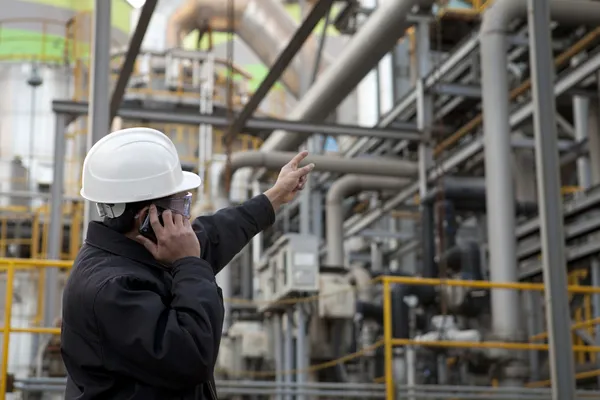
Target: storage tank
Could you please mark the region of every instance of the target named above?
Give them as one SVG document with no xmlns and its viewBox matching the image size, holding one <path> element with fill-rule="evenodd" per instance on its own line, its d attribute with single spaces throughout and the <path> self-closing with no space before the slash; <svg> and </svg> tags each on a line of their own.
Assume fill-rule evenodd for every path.
<svg viewBox="0 0 600 400">
<path fill-rule="evenodd" d="M 0 192 L 15 190 L 37 190 L 38 182 L 51 183 L 53 164 L 55 118 L 51 108 L 52 99 L 71 98 L 75 95 L 75 83 L 85 74 L 90 48 L 91 13 L 94 4 L 94 0 L 0 0 L 1 15 L 0 20 L 0 123 Z M 9 362 L 9 371 L 20 377 L 27 375 L 37 349 L 36 340 L 29 334 L 11 335 Z M 31 327 L 36 305 L 35 282 L 28 278 L 15 286 L 17 300 L 13 309 L 12 327 Z M 125 0 L 113 0 L 112 45 L 126 45 L 128 40 L 131 8 Z M 5 193 L 0 198 L 0 207 L 10 203 Z M 67 171 L 74 169 L 67 165 Z"/>
<path fill-rule="evenodd" d="M 91 13 L 94 4 L 94 0 L 38 0 L 32 1 L 0 0 L 3 12 L 0 21 L 0 84 L 2 88 L 0 95 L 0 188 L 3 193 L 11 189 L 10 164 L 15 157 L 21 157 L 31 179 L 27 186 L 28 190 L 36 190 L 39 177 L 47 184 L 48 177 L 52 176 L 54 132 L 54 116 L 51 109 L 52 100 L 58 98 L 72 98 L 75 93 L 74 87 L 78 80 L 85 80 L 87 60 L 91 46 Z M 113 45 L 127 45 L 131 8 L 125 0 L 113 0 L 113 21 L 112 37 Z M 75 58 L 80 60 L 79 68 L 75 68 Z M 1 204 L 6 204 L 7 199 L 3 198 Z"/>
</svg>

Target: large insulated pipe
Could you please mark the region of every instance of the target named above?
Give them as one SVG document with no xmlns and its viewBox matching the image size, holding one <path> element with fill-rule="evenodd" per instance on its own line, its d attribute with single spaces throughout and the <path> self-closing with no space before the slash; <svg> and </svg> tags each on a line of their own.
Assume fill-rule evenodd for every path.
<svg viewBox="0 0 600 400">
<path fill-rule="evenodd" d="M 333 63 L 323 72 L 315 83 L 305 94 L 287 118 L 294 120 L 323 121 L 345 99 L 365 76 L 376 66 L 386 53 L 390 51 L 409 26 L 406 18 L 413 7 L 417 5 L 431 6 L 432 0 L 395 0 L 380 3 L 378 7 L 354 36 Z M 305 137 L 289 132 L 279 130 L 272 133 L 261 147 L 261 151 L 286 151 L 295 150 L 305 141 Z"/>
<path fill-rule="evenodd" d="M 234 30 L 240 37 L 256 54 L 266 66 L 272 65 L 280 53 L 285 48 L 299 26 L 291 17 L 284 7 L 282 3 L 274 0 L 233 0 L 234 10 Z M 171 14 L 167 26 L 166 36 L 168 48 L 180 47 L 184 36 L 196 29 L 210 27 L 211 30 L 224 32 L 229 29 L 229 1 L 221 0 L 187 0 Z M 307 68 L 312 69 L 315 64 L 318 51 L 318 42 L 314 37 L 310 37 L 305 43 L 299 53 L 282 75 L 282 81 L 292 94 L 299 97 L 301 86 L 301 77 Z M 320 62 L 321 70 L 325 69 L 329 63 L 330 57 L 324 53 Z"/>
<path fill-rule="evenodd" d="M 343 230 L 344 216 L 342 203 L 348 197 L 361 191 L 374 190 L 399 190 L 408 183 L 406 179 L 368 175 L 358 175 L 350 174 L 342 177 L 335 181 L 330 187 L 327 193 L 326 200 L 326 228 L 327 258 L 327 265 L 332 266 L 340 267 L 344 266 L 344 239 Z M 391 174 L 396 176 L 399 174 Z"/>
<path fill-rule="evenodd" d="M 509 22 L 526 16 L 528 2 L 521 0 L 497 0 L 484 14 L 480 31 L 480 42 L 485 142 L 485 163 L 487 192 L 486 201 L 488 210 L 494 210 L 488 214 L 488 230 L 489 252 L 490 279 L 495 282 L 513 282 L 517 280 L 515 228 L 516 224 L 511 152 L 509 116 L 509 94 L 507 44 L 507 28 Z M 493 290 L 491 294 L 492 314 L 492 330 L 500 337 L 514 338 L 520 331 L 519 315 L 513 311 L 519 309 L 519 297 L 517 291 L 503 290 Z M 562 24 L 597 24 L 600 19 L 600 3 L 580 0 L 551 0 L 552 18 Z"/>
</svg>

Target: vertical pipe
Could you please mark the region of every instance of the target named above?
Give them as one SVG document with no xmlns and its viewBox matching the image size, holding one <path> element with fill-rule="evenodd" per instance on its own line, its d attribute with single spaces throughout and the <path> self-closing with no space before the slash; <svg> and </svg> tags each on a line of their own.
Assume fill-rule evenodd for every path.
<svg viewBox="0 0 600 400">
<path fill-rule="evenodd" d="M 575 136 L 576 141 L 580 142 L 588 138 L 588 117 L 590 102 L 587 97 L 575 95 L 573 98 L 573 113 Z M 589 159 L 587 155 L 583 155 L 578 158 L 576 163 L 577 167 L 578 185 L 584 189 L 586 189 L 591 185 L 590 164 Z M 577 65 L 583 57 L 580 55 L 573 58 L 572 63 L 573 65 Z"/>
<path fill-rule="evenodd" d="M 550 32 L 550 3 L 537 0 L 528 0 L 528 16 L 534 114 L 534 121 L 536 148 L 536 161 L 540 216 L 540 232 L 542 248 L 542 260 L 544 276 L 547 321 L 550 328 L 548 332 L 550 364 L 552 387 L 552 399 L 557 400 L 575 398 L 575 379 L 570 324 L 571 326 L 567 286 L 566 261 L 564 251 L 564 233 L 560 178 L 555 116 L 555 102 L 553 90 L 554 78 L 554 66 L 552 60 L 552 46 Z"/>
<path fill-rule="evenodd" d="M 110 104 L 109 91 L 111 86 L 109 81 L 110 61 L 111 17 L 111 8 L 112 2 L 103 0 L 95 0 L 95 5 L 93 27 L 93 40 L 92 47 L 93 51 L 92 64 L 90 73 L 91 79 L 91 88 L 89 95 L 88 140 L 87 147 L 88 149 L 101 138 L 109 133 L 110 127 L 110 113 L 109 108 Z M 90 221 L 99 220 L 99 216 L 95 208 L 86 200 L 84 227 L 84 238 L 87 232 L 87 226 Z"/>
<path fill-rule="evenodd" d="M 306 347 L 306 316 L 302 304 L 298 304 L 296 308 L 298 317 L 296 333 L 296 381 L 298 385 L 298 391 L 302 390 L 301 385 L 308 381 L 305 370 L 309 364 L 308 353 Z M 313 190 L 310 177 L 305 188 L 301 194 L 300 205 L 300 233 L 306 235 L 313 233 L 315 228 L 311 222 L 313 222 L 312 213 L 312 204 L 314 199 Z M 302 68 L 299 78 L 300 80 L 299 97 L 301 98 L 308 90 L 312 83 L 313 79 L 310 69 Z M 311 153 L 315 154 L 320 151 L 319 140 L 313 134 L 313 137 L 309 137 L 307 143 L 307 150 Z M 299 0 L 301 11 L 304 19 L 310 13 L 310 4 L 305 0 Z M 314 77 L 316 77 L 318 70 L 318 64 L 320 63 L 321 53 L 315 55 Z M 305 394 L 298 393 L 296 397 L 299 400 L 305 400 Z M 321 38 L 321 44 L 325 39 L 326 32 L 323 31 L 323 38 Z M 322 52 L 322 43 L 319 48 L 319 52 Z"/>
<path fill-rule="evenodd" d="M 274 314 L 273 319 L 274 330 L 275 362 L 275 375 L 277 396 L 277 400 L 282 400 L 283 396 L 280 392 L 282 388 L 283 381 L 283 377 L 282 373 L 284 369 L 283 362 L 283 341 L 282 316 L 279 314 Z"/>
<path fill-rule="evenodd" d="M 406 382 L 408 390 L 407 395 L 407 400 L 417 400 L 414 394 L 414 390 L 416 383 L 416 360 L 415 347 L 411 345 L 405 347 L 406 369 L 407 378 Z"/>
<path fill-rule="evenodd" d="M 306 369 L 308 365 L 306 344 L 307 340 L 306 329 L 306 322 L 307 318 L 305 309 L 302 306 L 301 302 L 296 308 L 297 316 L 296 361 L 296 367 L 297 371 L 296 376 L 296 382 L 298 385 L 298 390 L 302 390 L 302 384 L 306 383 L 307 379 Z M 304 400 L 306 397 L 302 394 L 297 394 L 296 399 L 299 400 Z"/>
<path fill-rule="evenodd" d="M 7 272 L 4 311 L 4 322 L 2 338 L 2 351 L 0 355 L 1 359 L 0 368 L 0 399 L 4 399 L 7 387 L 7 380 L 10 344 L 11 319 L 12 315 L 13 294 L 15 273 L 15 269 L 13 264 L 9 264 Z"/>
<path fill-rule="evenodd" d="M 483 109 L 491 111 L 485 113 L 484 124 L 486 187 L 486 208 L 492 212 L 487 213 L 488 243 L 494 243 L 489 248 L 489 262 L 490 280 L 497 282 L 517 282 L 516 256 L 514 188 L 510 161 L 511 159 L 510 126 L 507 118 L 509 105 L 508 91 L 503 88 L 509 87 L 507 74 L 503 73 L 498 74 L 494 73 L 498 65 L 508 65 L 506 37 L 503 31 L 491 30 L 482 33 L 480 49 L 483 86 L 487 95 L 483 96 Z M 513 290 L 496 289 L 491 291 L 492 330 L 499 338 L 514 339 L 519 332 L 519 316 L 514 311 L 519 309 L 519 297 L 517 292 Z M 491 90 L 498 86 L 501 90 Z"/>
<path fill-rule="evenodd" d="M 523 293 L 525 305 L 528 337 L 538 334 L 536 316 L 541 308 L 541 305 L 536 303 L 536 297 L 539 293 L 532 291 L 526 291 Z M 531 373 L 531 380 L 536 381 L 540 380 L 539 352 L 536 350 L 529 350 L 529 366 Z"/>
<path fill-rule="evenodd" d="M 395 393 L 393 367 L 392 329 L 392 311 L 391 298 L 390 283 L 387 278 L 383 278 L 383 319 L 384 341 L 384 376 L 385 380 L 386 400 L 395 400 Z"/>
<path fill-rule="evenodd" d="M 60 259 L 63 228 L 62 215 L 65 160 L 66 145 L 65 128 L 65 115 L 56 114 L 53 182 L 51 186 L 50 221 L 48 236 L 48 258 L 52 260 L 56 260 Z M 52 326 L 53 321 L 57 315 L 56 310 L 58 291 L 58 275 L 59 271 L 57 267 L 48 267 L 45 271 L 44 307 L 43 326 L 48 327 Z"/>
<path fill-rule="evenodd" d="M 431 48 L 430 40 L 429 21 L 422 19 L 418 22 L 417 29 L 417 47 L 416 45 L 418 74 L 417 87 L 417 128 L 422 131 L 424 140 L 419 145 L 418 151 L 419 183 L 419 195 L 422 200 L 428 192 L 428 170 L 432 163 L 432 150 L 429 144 L 431 137 L 431 126 L 433 119 L 433 107 L 431 93 L 426 93 L 424 80 L 427 72 L 430 69 L 429 60 Z M 421 256 L 425 260 L 433 260 L 435 249 L 435 243 L 423 243 L 427 247 Z M 433 224 L 433 211 L 430 205 L 421 206 L 421 211 L 424 218 L 428 218 L 427 222 Z M 431 277 L 430 272 L 434 271 L 434 266 L 424 261 L 423 263 L 426 268 L 426 276 Z"/>
<path fill-rule="evenodd" d="M 293 380 L 293 376 L 291 372 L 294 368 L 293 341 L 293 310 L 289 309 L 285 314 L 286 318 L 286 323 L 284 341 L 284 379 L 285 385 L 287 391 L 285 397 L 286 400 L 293 400 L 293 395 L 288 391 L 292 386 Z"/>
</svg>

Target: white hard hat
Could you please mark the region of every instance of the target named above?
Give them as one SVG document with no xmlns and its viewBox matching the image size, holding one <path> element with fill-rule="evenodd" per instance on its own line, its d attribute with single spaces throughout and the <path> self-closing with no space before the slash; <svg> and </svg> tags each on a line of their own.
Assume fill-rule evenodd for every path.
<svg viewBox="0 0 600 400">
<path fill-rule="evenodd" d="M 86 156 L 83 164 L 81 196 L 87 200 L 97 203 L 111 205 L 112 210 L 109 216 L 116 217 L 123 213 L 125 204 L 162 198 L 178 193 L 192 190 L 198 188 L 202 182 L 201 178 L 194 173 L 183 171 L 175 146 L 169 137 L 157 130 L 141 127 L 136 127 L 113 132 L 98 141 L 90 150 Z"/>
</svg>

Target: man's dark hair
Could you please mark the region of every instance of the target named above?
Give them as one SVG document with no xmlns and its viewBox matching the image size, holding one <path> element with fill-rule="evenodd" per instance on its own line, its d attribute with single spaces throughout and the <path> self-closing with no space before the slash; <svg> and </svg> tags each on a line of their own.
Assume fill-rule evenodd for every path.
<svg viewBox="0 0 600 400">
<path fill-rule="evenodd" d="M 115 218 L 104 217 L 103 224 L 113 230 L 123 234 L 130 232 L 134 228 L 135 224 L 135 218 L 139 211 L 143 209 L 143 208 L 152 204 L 152 201 L 145 201 L 139 202 L 127 203 L 124 212 L 120 216 Z"/>
</svg>

